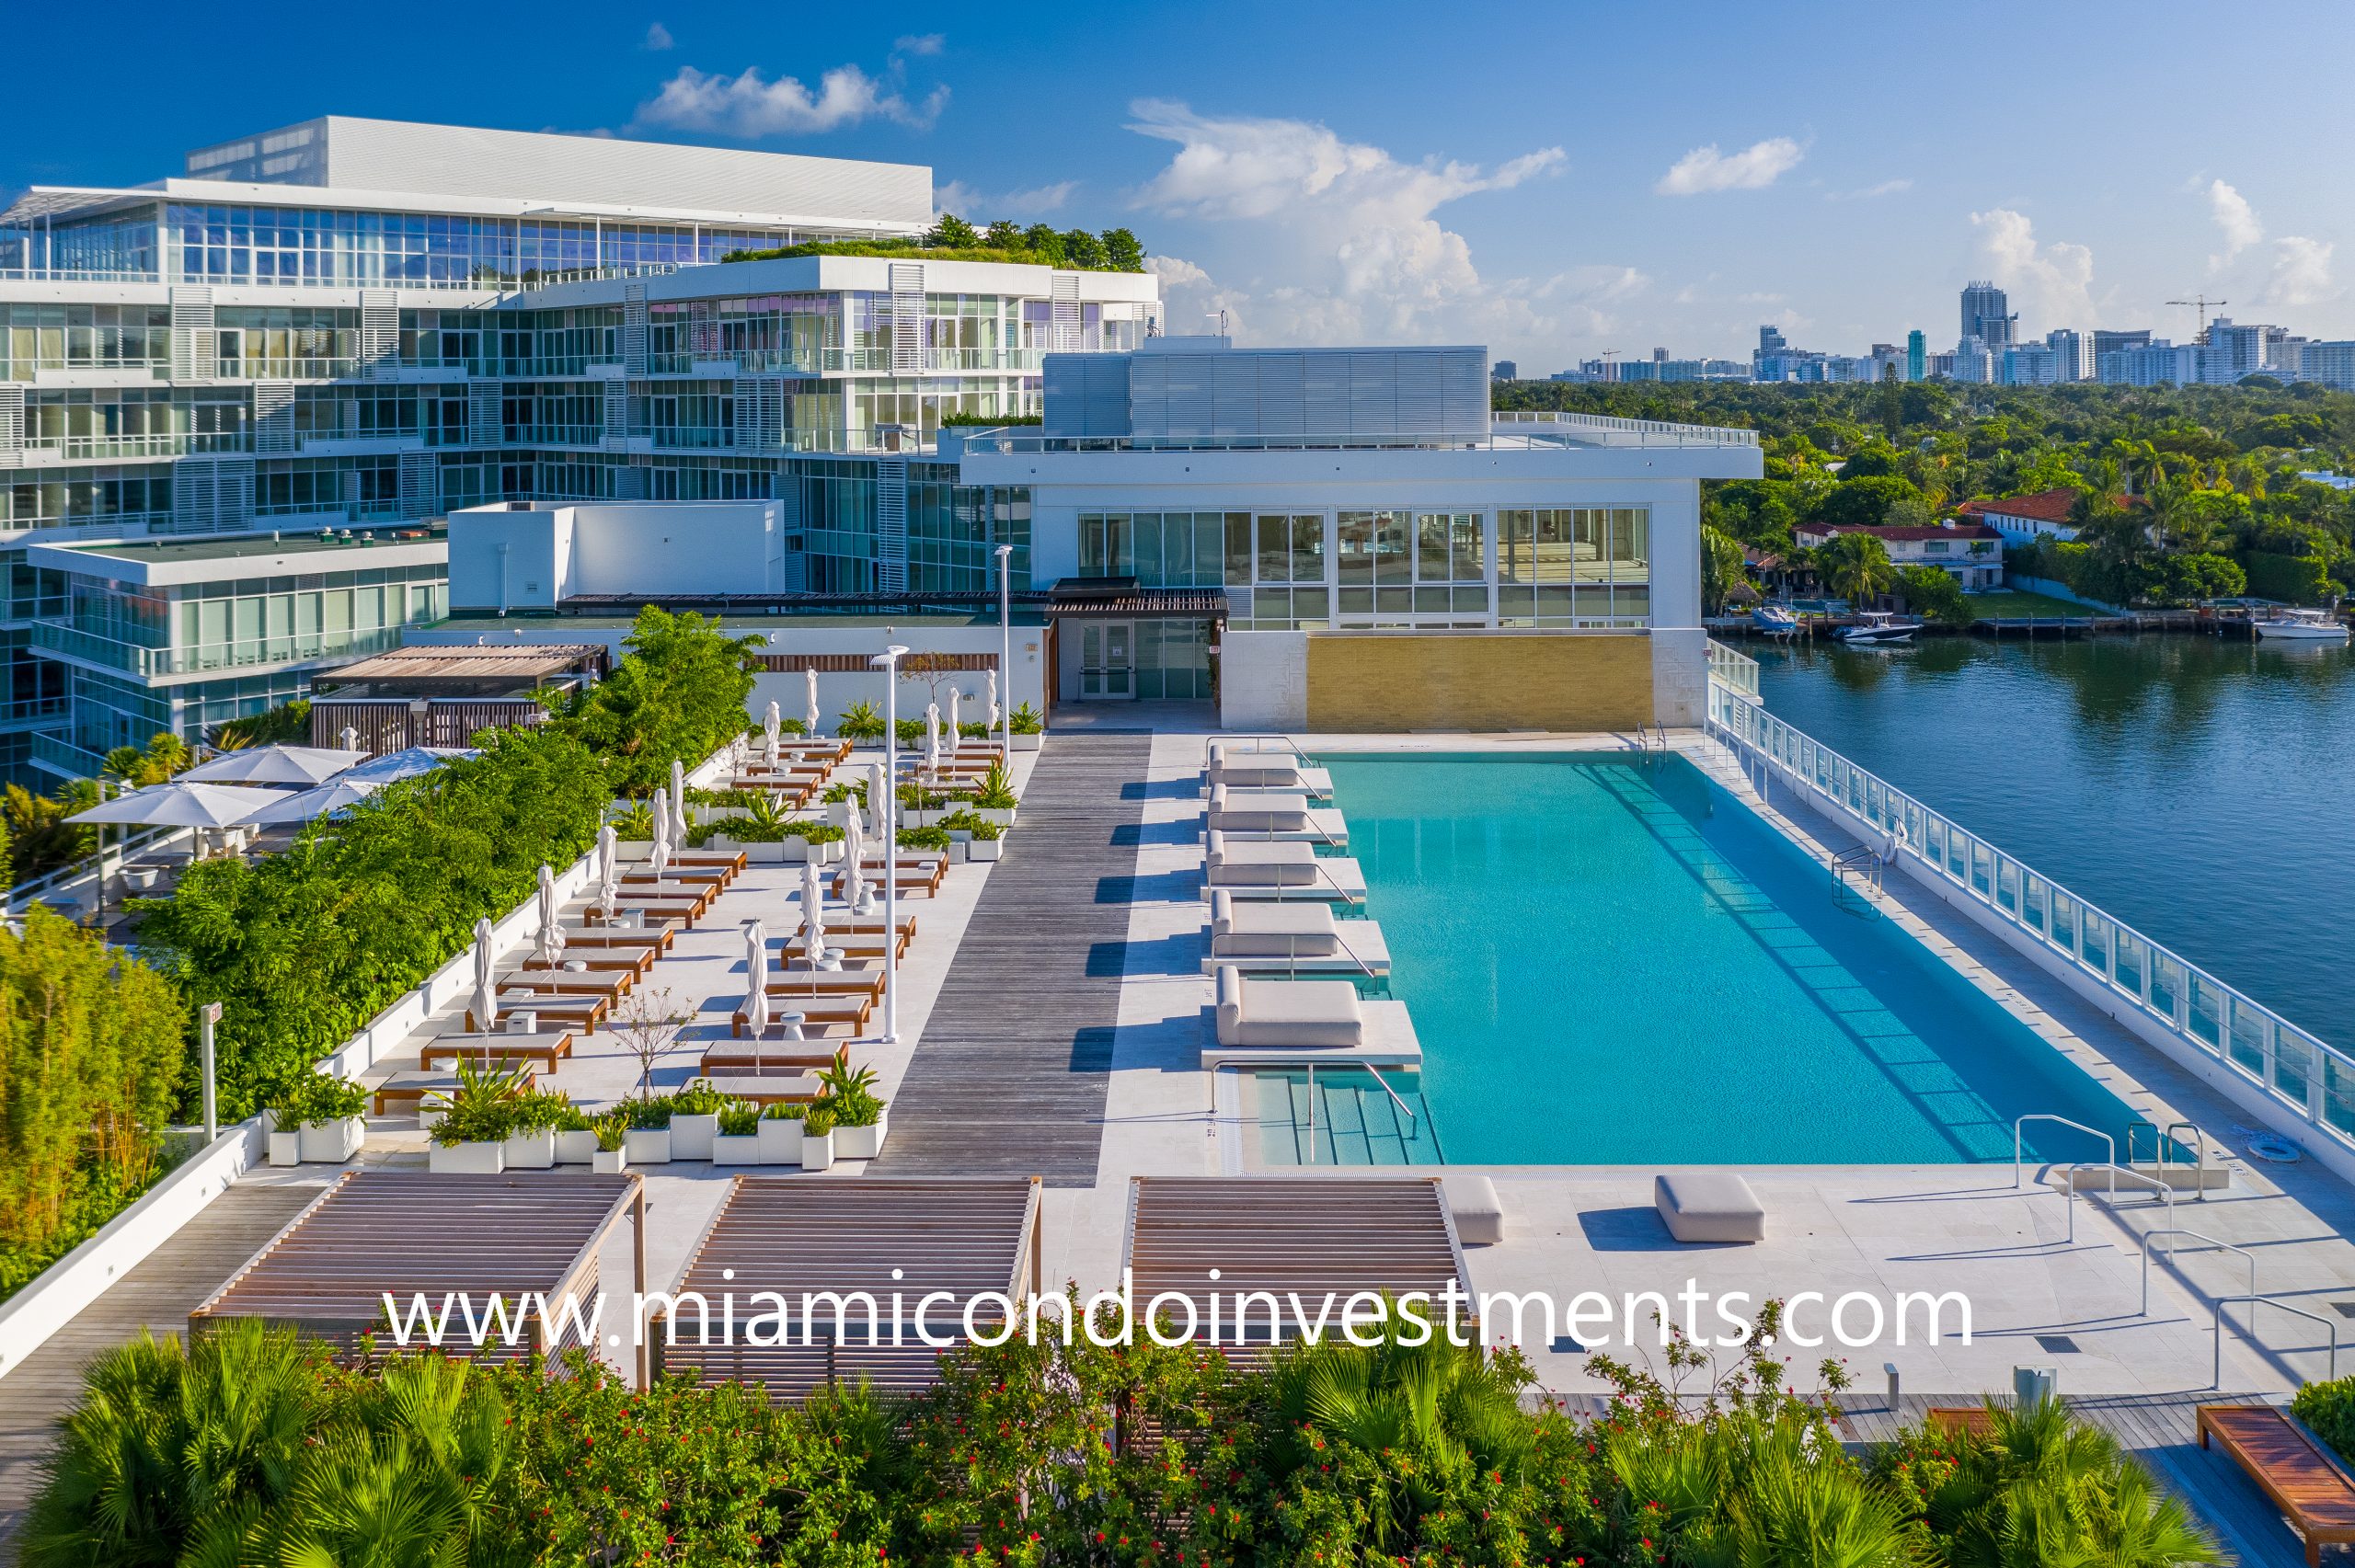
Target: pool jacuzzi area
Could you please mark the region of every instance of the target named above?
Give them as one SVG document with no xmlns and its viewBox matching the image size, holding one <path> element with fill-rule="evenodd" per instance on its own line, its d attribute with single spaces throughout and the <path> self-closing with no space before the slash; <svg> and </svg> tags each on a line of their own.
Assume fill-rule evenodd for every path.
<svg viewBox="0 0 2355 1568">
<path fill-rule="evenodd" d="M 2038 1113 L 2087 1125 L 2125 1141 L 2134 1111 L 1727 789 L 1678 754 L 1514 752 L 1322 754 L 1367 882 L 1365 914 L 1381 922 L 1394 956 L 1388 993 L 1406 1003 L 1424 1051 L 1421 1070 L 1384 1073 L 1319 1067 L 1249 1075 L 1244 1104 L 1264 1164 L 1882 1165 L 2010 1161 L 2016 1118 Z M 2098 1141 L 2047 1122 L 2028 1124 L 2027 1150 L 2047 1160 L 2097 1157 Z"/>
</svg>

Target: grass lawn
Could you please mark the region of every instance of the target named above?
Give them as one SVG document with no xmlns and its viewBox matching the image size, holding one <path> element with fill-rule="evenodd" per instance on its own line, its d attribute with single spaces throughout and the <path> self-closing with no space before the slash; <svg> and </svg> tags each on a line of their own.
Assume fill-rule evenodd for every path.
<svg viewBox="0 0 2355 1568">
<path fill-rule="evenodd" d="M 2008 589 L 1968 594 L 1966 601 L 1974 618 L 2086 617 L 2106 613 L 2092 608 L 2030 592 Z"/>
</svg>

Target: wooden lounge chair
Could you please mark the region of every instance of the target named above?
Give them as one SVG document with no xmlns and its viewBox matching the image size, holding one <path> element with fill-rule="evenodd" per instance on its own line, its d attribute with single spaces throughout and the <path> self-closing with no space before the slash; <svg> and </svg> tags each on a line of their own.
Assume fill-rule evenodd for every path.
<svg viewBox="0 0 2355 1568">
<path fill-rule="evenodd" d="M 833 1066 L 837 1059 L 833 1053 L 797 1052 L 783 1048 L 766 1049 L 736 1046 L 716 1045 L 706 1049 L 700 1060 L 698 1077 L 729 1074 L 761 1076 L 790 1076 L 813 1072 Z"/>
<path fill-rule="evenodd" d="M 663 923 L 673 923 L 679 928 L 693 929 L 707 906 L 706 901 L 669 899 L 632 898 L 625 897 L 616 903 L 616 916 L 640 915 L 649 926 Z M 592 905 L 584 914 L 584 919 L 591 924 L 607 924 L 601 910 Z"/>
<path fill-rule="evenodd" d="M 675 865 L 698 869 L 718 869 L 725 872 L 730 879 L 743 871 L 749 862 L 744 851 L 706 850 L 689 850 L 675 854 L 672 863 Z"/>
<path fill-rule="evenodd" d="M 782 1103 L 811 1103 L 823 1092 L 816 1077 L 802 1072 L 754 1073 L 745 1072 L 706 1076 L 712 1088 L 730 1099 L 763 1105 Z"/>
<path fill-rule="evenodd" d="M 613 1002 L 626 995 L 636 979 L 636 970 L 574 971 L 559 968 L 531 968 L 527 967 L 500 978 L 497 984 L 502 996 L 514 990 L 529 990 L 536 995 L 552 995 L 567 997 L 603 997 Z"/>
<path fill-rule="evenodd" d="M 420 1069 L 395 1072 L 373 1092 L 373 1115 L 383 1116 L 404 1110 L 415 1112 L 428 1097 L 454 1093 L 460 1085 L 455 1071 L 427 1071 Z M 520 1082 L 527 1088 L 536 1081 L 538 1070 L 529 1059 L 509 1059 L 520 1074 Z M 520 1035 L 516 1039 L 531 1039 Z"/>
<path fill-rule="evenodd" d="M 680 866 L 675 864 L 659 876 L 651 871 L 625 873 L 618 881 L 618 898 L 624 901 L 637 895 L 649 898 L 697 898 L 706 905 L 727 886 L 728 875 L 720 871 Z"/>
<path fill-rule="evenodd" d="M 879 995 L 883 988 L 883 972 L 878 967 L 845 968 L 833 971 L 797 968 L 769 980 L 764 989 L 773 1000 L 795 996 L 823 998 L 827 996 Z"/>
<path fill-rule="evenodd" d="M 863 959 L 881 959 L 887 938 L 880 933 L 846 932 L 830 925 L 825 932 L 825 946 L 841 954 L 847 964 L 855 964 Z M 780 952 L 789 966 L 797 962 L 809 964 L 814 956 L 809 953 L 804 935 L 798 933 L 786 941 Z M 892 957 L 904 957 L 910 944 L 909 934 L 903 930 L 897 940 Z"/>
<path fill-rule="evenodd" d="M 803 1013 L 803 1031 L 846 1028 L 854 1032 L 864 1028 L 878 1001 L 872 992 L 857 992 L 847 994 L 812 996 L 803 992 L 775 1000 L 770 1010 L 768 1027 L 778 1027 L 778 1014 L 787 1011 Z M 742 1037 L 749 1023 L 741 1009 L 731 1014 L 731 1037 Z"/>
<path fill-rule="evenodd" d="M 519 967 L 527 978 L 548 977 L 560 978 L 566 975 L 621 975 L 633 981 L 649 972 L 660 953 L 653 945 L 603 948 L 584 947 L 577 951 L 569 944 L 561 957 L 552 964 L 533 956 L 523 958 Z M 578 971 L 568 967 L 573 964 L 582 966 Z"/>
<path fill-rule="evenodd" d="M 830 913 L 824 923 L 830 938 L 838 933 L 880 936 L 885 927 L 880 913 L 869 916 L 846 916 L 836 912 Z M 899 915 L 898 929 L 903 942 L 916 933 L 918 916 L 911 912 Z M 791 945 L 791 937 L 775 939 L 775 944 L 780 947 Z"/>
<path fill-rule="evenodd" d="M 2355 1484 L 2306 1429 L 2280 1408 L 2270 1405 L 2200 1405 L 2196 1412 L 2197 1432 L 2203 1449 L 2215 1438 L 2280 1510 L 2303 1539 L 2308 1568 L 2318 1568 L 2323 1544 L 2355 1543 Z"/>
<path fill-rule="evenodd" d="M 498 999 L 502 1016 L 518 1012 L 530 1012 L 543 1020 L 579 1029 L 583 1034 L 593 1035 L 611 1009 L 610 998 L 603 996 L 584 997 L 534 991 L 524 995 L 502 986 Z M 483 1034 L 470 1007 L 465 1014 L 467 1032 Z"/>
<path fill-rule="evenodd" d="M 607 927 L 593 930 L 585 924 L 581 929 L 567 929 L 567 951 L 584 950 L 606 954 L 649 951 L 659 956 L 672 948 L 677 931 L 684 928 L 676 921 L 653 921 L 643 928 Z"/>
<path fill-rule="evenodd" d="M 934 851 L 902 854 L 896 862 L 896 891 L 904 897 L 920 891 L 928 897 L 936 895 L 947 873 L 948 856 Z M 879 860 L 861 862 L 861 873 L 876 888 L 879 898 L 881 895 L 884 865 Z M 843 898 L 847 880 L 839 870 L 833 877 L 833 896 Z"/>
<path fill-rule="evenodd" d="M 443 1036 L 427 1043 L 419 1051 L 419 1070 L 431 1072 L 438 1063 L 462 1061 L 478 1069 L 503 1063 L 535 1062 L 546 1072 L 555 1072 L 560 1060 L 571 1054 L 572 1039 L 570 1033 L 508 1034 L 492 1033 Z"/>
</svg>

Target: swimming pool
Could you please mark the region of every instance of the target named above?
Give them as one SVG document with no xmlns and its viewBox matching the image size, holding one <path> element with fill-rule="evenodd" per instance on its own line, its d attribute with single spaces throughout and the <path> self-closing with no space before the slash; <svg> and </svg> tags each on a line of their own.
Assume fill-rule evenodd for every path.
<svg viewBox="0 0 2355 1568">
<path fill-rule="evenodd" d="M 2124 1138 L 2129 1107 L 1869 905 L 1835 888 L 1828 872 L 1684 759 L 1556 753 L 1540 756 L 1345 755 L 1324 758 L 1368 882 L 1367 913 L 1382 922 L 1395 958 L 1390 991 L 1407 1003 L 1426 1054 L 1418 1086 L 1447 1162 L 1457 1163 L 1907 1163 L 2009 1160 L 2016 1116 L 2051 1112 Z M 2046 1158 L 2098 1158 L 2098 1142 L 2049 1125 L 2029 1127 L 2029 1146 Z"/>
</svg>

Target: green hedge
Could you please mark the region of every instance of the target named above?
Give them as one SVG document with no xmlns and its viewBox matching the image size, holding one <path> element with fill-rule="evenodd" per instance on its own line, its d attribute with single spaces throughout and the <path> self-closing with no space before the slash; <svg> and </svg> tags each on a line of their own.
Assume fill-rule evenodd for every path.
<svg viewBox="0 0 2355 1568">
<path fill-rule="evenodd" d="M 2242 557 L 2249 594 L 2300 604 L 2320 604 L 2326 602 L 2333 591 L 2326 561 L 2317 556 L 2296 556 L 2248 550 Z"/>
</svg>

